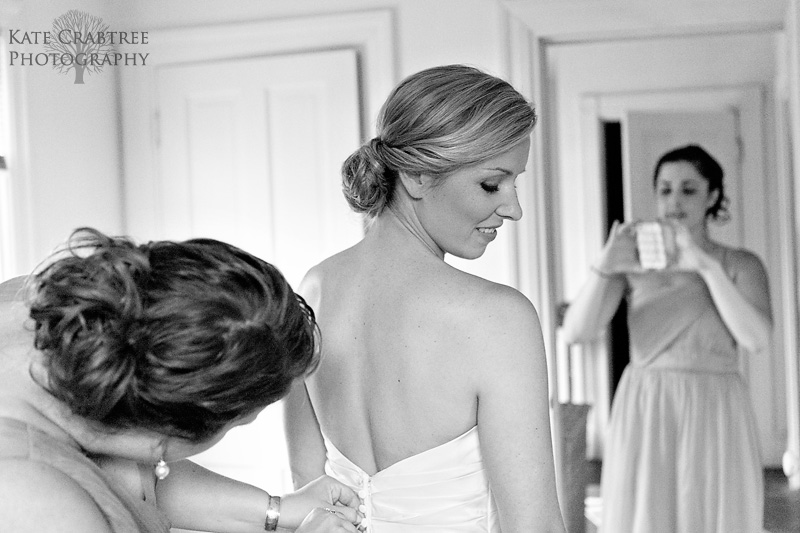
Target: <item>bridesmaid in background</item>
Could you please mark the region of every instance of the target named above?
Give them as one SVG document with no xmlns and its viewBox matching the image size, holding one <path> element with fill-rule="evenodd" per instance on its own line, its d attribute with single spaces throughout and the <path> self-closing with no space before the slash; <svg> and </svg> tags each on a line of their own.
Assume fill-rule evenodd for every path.
<svg viewBox="0 0 800 533">
<path fill-rule="evenodd" d="M 358 491 L 364 503 L 365 522 L 373 533 L 435 531 L 526 533 L 564 531 L 556 495 L 550 428 L 544 347 L 537 312 L 519 291 L 457 270 L 443 261 L 447 254 L 470 259 L 480 257 L 505 222 L 517 221 L 522 215 L 515 188 L 516 178 L 525 171 L 536 116 L 531 105 L 506 82 L 470 67 L 453 65 L 431 68 L 408 77 L 391 93 L 378 118 L 377 136 L 353 153 L 343 166 L 344 193 L 352 208 L 371 219 L 365 238 L 355 246 L 324 261 L 308 273 L 300 289 L 316 312 L 323 337 L 320 369 L 307 379 L 298 381 L 286 403 L 290 460 L 297 487 L 327 472 Z"/>
<path fill-rule="evenodd" d="M 770 344 L 772 325 L 768 279 L 762 263 L 752 252 L 723 245 L 710 238 L 707 221 L 727 218 L 722 167 L 704 150 L 694 144 L 666 152 L 655 166 L 654 183 L 658 214 L 668 242 L 675 238 L 669 266 L 662 270 L 644 270 L 640 265 L 636 241 L 637 223 L 614 224 L 608 239 L 585 284 L 565 315 L 564 332 L 568 343 L 594 339 L 608 323 L 624 297 L 628 302 L 631 360 L 622 377 L 614 398 L 605 449 L 602 474 L 603 530 L 608 533 L 750 533 L 763 531 L 763 478 L 756 427 L 745 384 L 739 373 L 739 347 L 758 365 Z"/>
</svg>

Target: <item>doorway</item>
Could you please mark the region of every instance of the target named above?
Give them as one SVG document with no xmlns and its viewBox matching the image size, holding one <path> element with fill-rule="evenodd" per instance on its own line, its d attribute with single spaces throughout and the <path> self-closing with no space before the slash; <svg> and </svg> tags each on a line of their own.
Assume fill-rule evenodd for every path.
<svg viewBox="0 0 800 533">
<path fill-rule="evenodd" d="M 605 201 L 604 210 L 606 214 L 604 232 L 606 236 L 615 221 L 625 222 L 624 174 L 622 144 L 622 124 L 618 121 L 602 121 L 602 130 L 604 194 Z M 609 388 L 612 400 L 624 370 L 630 360 L 629 349 L 629 335 L 627 323 L 627 302 L 623 299 L 608 327 L 607 340 L 610 384 Z"/>
<path fill-rule="evenodd" d="M 731 220 L 724 224 L 712 224 L 709 229 L 713 238 L 729 246 L 749 248 L 761 257 L 770 272 L 770 279 L 779 282 L 773 237 L 766 231 L 773 214 L 765 201 L 770 188 L 765 177 L 760 125 L 754 118 L 761 116 L 762 104 L 758 89 L 744 88 L 731 90 L 666 93 L 601 95 L 588 110 L 585 119 L 599 125 L 595 153 L 599 164 L 595 176 L 599 185 L 596 200 L 604 209 L 598 218 L 599 225 L 609 227 L 614 220 L 647 220 L 655 217 L 652 172 L 657 159 L 666 151 L 688 143 L 700 144 L 718 160 L 724 169 L 726 193 L 730 201 Z M 785 411 L 783 383 L 779 376 L 784 361 L 781 346 L 776 342 L 769 353 L 742 356 L 740 370 L 750 389 L 750 395 L 758 426 L 765 466 L 778 465 L 783 451 L 785 426 L 782 415 Z M 600 349 L 602 362 L 608 369 L 608 395 L 598 400 L 610 403 L 628 356 L 627 331 L 623 310 L 615 318 Z M 778 282 L 771 285 L 773 305 L 777 310 L 781 297 Z M 776 315 L 775 339 L 779 339 L 782 330 L 781 317 Z M 603 438 L 602 431 L 590 438 Z"/>
</svg>

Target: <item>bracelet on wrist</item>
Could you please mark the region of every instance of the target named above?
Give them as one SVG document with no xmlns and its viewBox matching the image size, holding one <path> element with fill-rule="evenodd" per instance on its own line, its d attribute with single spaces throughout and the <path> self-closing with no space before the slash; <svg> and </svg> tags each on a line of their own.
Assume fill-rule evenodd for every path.
<svg viewBox="0 0 800 533">
<path fill-rule="evenodd" d="M 281 498 L 277 496 L 271 496 L 270 494 L 266 515 L 264 530 L 267 531 L 277 531 L 278 522 L 280 517 L 280 502 Z"/>
<path fill-rule="evenodd" d="M 593 265 L 591 265 L 590 270 L 602 278 L 607 279 L 612 279 L 616 278 L 616 274 L 612 273 L 609 273 L 605 272 Z"/>
</svg>

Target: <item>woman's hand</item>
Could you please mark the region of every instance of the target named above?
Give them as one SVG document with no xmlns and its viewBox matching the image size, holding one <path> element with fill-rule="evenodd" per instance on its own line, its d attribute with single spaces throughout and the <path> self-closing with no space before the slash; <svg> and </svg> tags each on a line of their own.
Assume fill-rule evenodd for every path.
<svg viewBox="0 0 800 533">
<path fill-rule="evenodd" d="M 676 256 L 670 268 L 676 270 L 700 272 L 706 269 L 715 262 L 714 257 L 704 251 L 701 247 L 697 245 L 688 229 L 681 224 L 673 221 L 663 222 L 673 231 L 676 250 Z"/>
<path fill-rule="evenodd" d="M 295 533 L 320 533 L 343 532 L 358 533 L 358 529 L 350 522 L 342 518 L 340 511 L 329 508 L 315 508 L 307 516 L 296 530 Z"/>
<path fill-rule="evenodd" d="M 298 531 L 329 531 L 319 527 L 323 524 L 335 524 L 337 520 L 351 525 L 360 523 L 363 517 L 357 510 L 361 502 L 354 491 L 334 479 L 327 476 L 321 476 L 297 491 L 283 496 L 281 504 L 281 516 L 279 522 L 279 527 L 291 529 L 307 522 L 312 526 L 320 529 L 298 529 Z M 350 529 L 340 529 L 343 531 L 356 531 L 354 527 Z M 326 508 L 336 512 L 334 513 L 325 511 Z M 333 531 L 339 531 L 339 529 L 329 529 Z"/>
<path fill-rule="evenodd" d="M 639 262 L 636 241 L 636 222 L 622 223 L 614 221 L 607 240 L 594 267 L 604 274 L 616 274 L 640 271 L 642 270 Z"/>
</svg>

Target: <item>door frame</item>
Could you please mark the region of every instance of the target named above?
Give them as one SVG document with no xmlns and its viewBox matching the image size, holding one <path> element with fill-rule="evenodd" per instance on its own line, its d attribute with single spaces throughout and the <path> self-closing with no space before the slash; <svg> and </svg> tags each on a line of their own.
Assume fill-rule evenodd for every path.
<svg viewBox="0 0 800 533">
<path fill-rule="evenodd" d="M 679 109 L 683 112 L 721 111 L 727 108 L 735 110 L 739 118 L 742 150 L 738 196 L 738 208 L 731 223 L 736 223 L 736 231 L 745 247 L 753 251 L 769 265 L 775 326 L 774 333 L 774 352 L 767 365 L 755 365 L 746 358 L 742 359 L 743 371 L 752 383 L 751 389 L 768 392 L 772 395 L 763 403 L 758 403 L 755 411 L 760 424 L 767 433 L 762 451 L 763 458 L 768 465 L 779 465 L 784 452 L 787 427 L 785 388 L 781 380 L 786 364 L 785 359 L 787 347 L 783 333 L 785 325 L 780 309 L 784 309 L 787 291 L 780 289 L 792 282 L 782 276 L 781 264 L 789 258 L 773 246 L 777 239 L 771 238 L 767 230 L 773 210 L 769 204 L 776 191 L 770 192 L 763 178 L 774 173 L 766 168 L 763 125 L 765 88 L 757 83 L 728 87 L 701 88 L 675 91 L 653 91 L 630 93 L 612 93 L 587 95 L 582 102 L 581 133 L 585 180 L 596 184 L 591 188 L 599 193 L 603 178 L 601 174 L 602 142 L 597 136 L 601 121 L 620 121 L 624 127 L 628 111 L 666 111 Z M 603 346 L 598 346 L 590 363 L 595 367 L 608 363 L 608 354 Z M 605 413 L 597 413 L 596 433 L 590 437 L 597 439 L 604 431 Z M 596 397 L 595 401 L 607 407 L 610 402 L 609 397 Z M 589 203 L 601 204 L 595 201 L 599 196 L 586 195 Z M 603 391 L 602 384 L 595 384 L 595 390 Z M 760 175 L 762 180 L 747 178 Z M 596 245 L 593 241 L 585 246 Z"/>
<path fill-rule="evenodd" d="M 127 233 L 159 239 L 161 231 L 161 206 L 158 183 L 158 117 L 156 87 L 158 69 L 163 66 L 230 59 L 346 48 L 356 49 L 359 58 L 360 88 L 362 95 L 362 139 L 369 136 L 380 106 L 397 81 L 397 73 L 394 43 L 394 12 L 388 9 L 349 13 L 207 25 L 185 28 L 156 29 L 150 32 L 148 49 L 151 68 L 123 69 L 120 82 L 123 139 L 124 205 L 124 228 Z"/>
<path fill-rule="evenodd" d="M 793 49 L 791 83 L 795 95 L 792 99 L 795 168 L 800 168 L 800 73 L 798 45 L 800 29 L 800 0 L 773 1 L 765 5 L 755 3 L 732 6 L 728 3 L 663 5 L 641 5 L 617 3 L 613 6 L 586 4 L 581 8 L 592 13 L 588 16 L 576 18 L 566 12 L 574 7 L 566 4 L 534 4 L 521 0 L 502 0 L 507 10 L 509 80 L 534 102 L 546 104 L 540 108 L 540 122 L 532 147 L 533 162 L 530 179 L 534 187 L 520 187 L 520 203 L 536 216 L 525 217 L 519 222 L 517 263 L 518 285 L 534 302 L 541 314 L 548 354 L 563 352 L 557 341 L 559 295 L 563 293 L 562 266 L 557 241 L 560 234 L 558 213 L 552 213 L 558 204 L 557 190 L 547 177 L 557 175 L 558 165 L 557 113 L 553 110 L 554 80 L 553 73 L 559 66 L 547 61 L 548 48 L 561 44 L 602 42 L 606 40 L 733 33 L 768 32 L 778 36 L 790 34 L 790 45 Z M 791 482 L 800 488 L 800 378 L 798 374 L 800 347 L 798 336 L 784 335 L 783 342 L 786 357 L 789 442 L 796 469 Z M 550 397 L 554 414 L 558 409 L 557 390 L 559 377 L 555 362 L 549 361 Z M 561 462 L 559 416 L 553 416 L 553 427 L 557 474 L 563 474 L 565 467 Z M 780 265 L 782 271 L 798 272 L 799 258 L 782 250 Z M 785 299 L 783 312 L 793 310 L 791 316 L 797 316 L 798 303 L 796 299 Z M 793 207 L 800 208 L 800 190 L 796 190 Z M 777 230 L 783 234 L 796 229 L 785 227 L 785 220 Z M 797 279 L 787 280 L 797 288 Z M 588 187 L 595 187 L 589 179 Z"/>
<path fill-rule="evenodd" d="M 782 171 L 778 173 L 779 187 L 790 194 L 780 194 L 778 210 L 788 227 L 781 228 L 782 246 L 791 252 L 791 258 L 781 265 L 784 277 L 800 282 L 798 275 L 800 271 L 800 243 L 796 242 L 800 234 L 800 218 L 796 215 L 800 206 L 800 186 L 796 185 L 800 174 L 800 0 L 788 0 L 784 21 L 783 33 L 778 48 L 779 63 L 786 67 L 780 71 L 777 85 L 776 112 L 778 124 L 778 159 L 783 162 Z M 800 489 L 800 355 L 794 358 L 787 357 L 786 371 L 788 434 L 786 451 L 783 457 L 783 471 L 789 478 L 789 486 L 795 490 Z M 797 322 L 800 311 L 799 295 L 796 289 L 790 298 L 786 298 L 782 312 L 788 324 L 784 332 L 784 343 L 787 347 L 792 346 L 797 354 L 800 335 L 800 326 Z M 793 175 L 788 171 L 793 168 Z"/>
<path fill-rule="evenodd" d="M 8 167 L 4 172 L 0 205 L 0 280 L 19 275 L 25 275 L 41 260 L 34 251 L 35 236 L 33 214 L 33 187 L 31 175 L 31 156 L 26 143 L 29 137 L 26 109 L 26 88 L 28 83 L 26 70 L 21 68 L 10 68 L 4 61 L 0 69 L 1 94 L 5 91 L 6 99 L 0 101 L 6 107 L 0 113 L 8 140 L 7 153 L 3 154 Z M 20 26 L 24 4 L 19 0 L 0 0 L 0 28 L 3 33 L 8 29 Z M 4 41 L 0 46 L 0 56 L 7 57 L 8 47 Z"/>
</svg>

